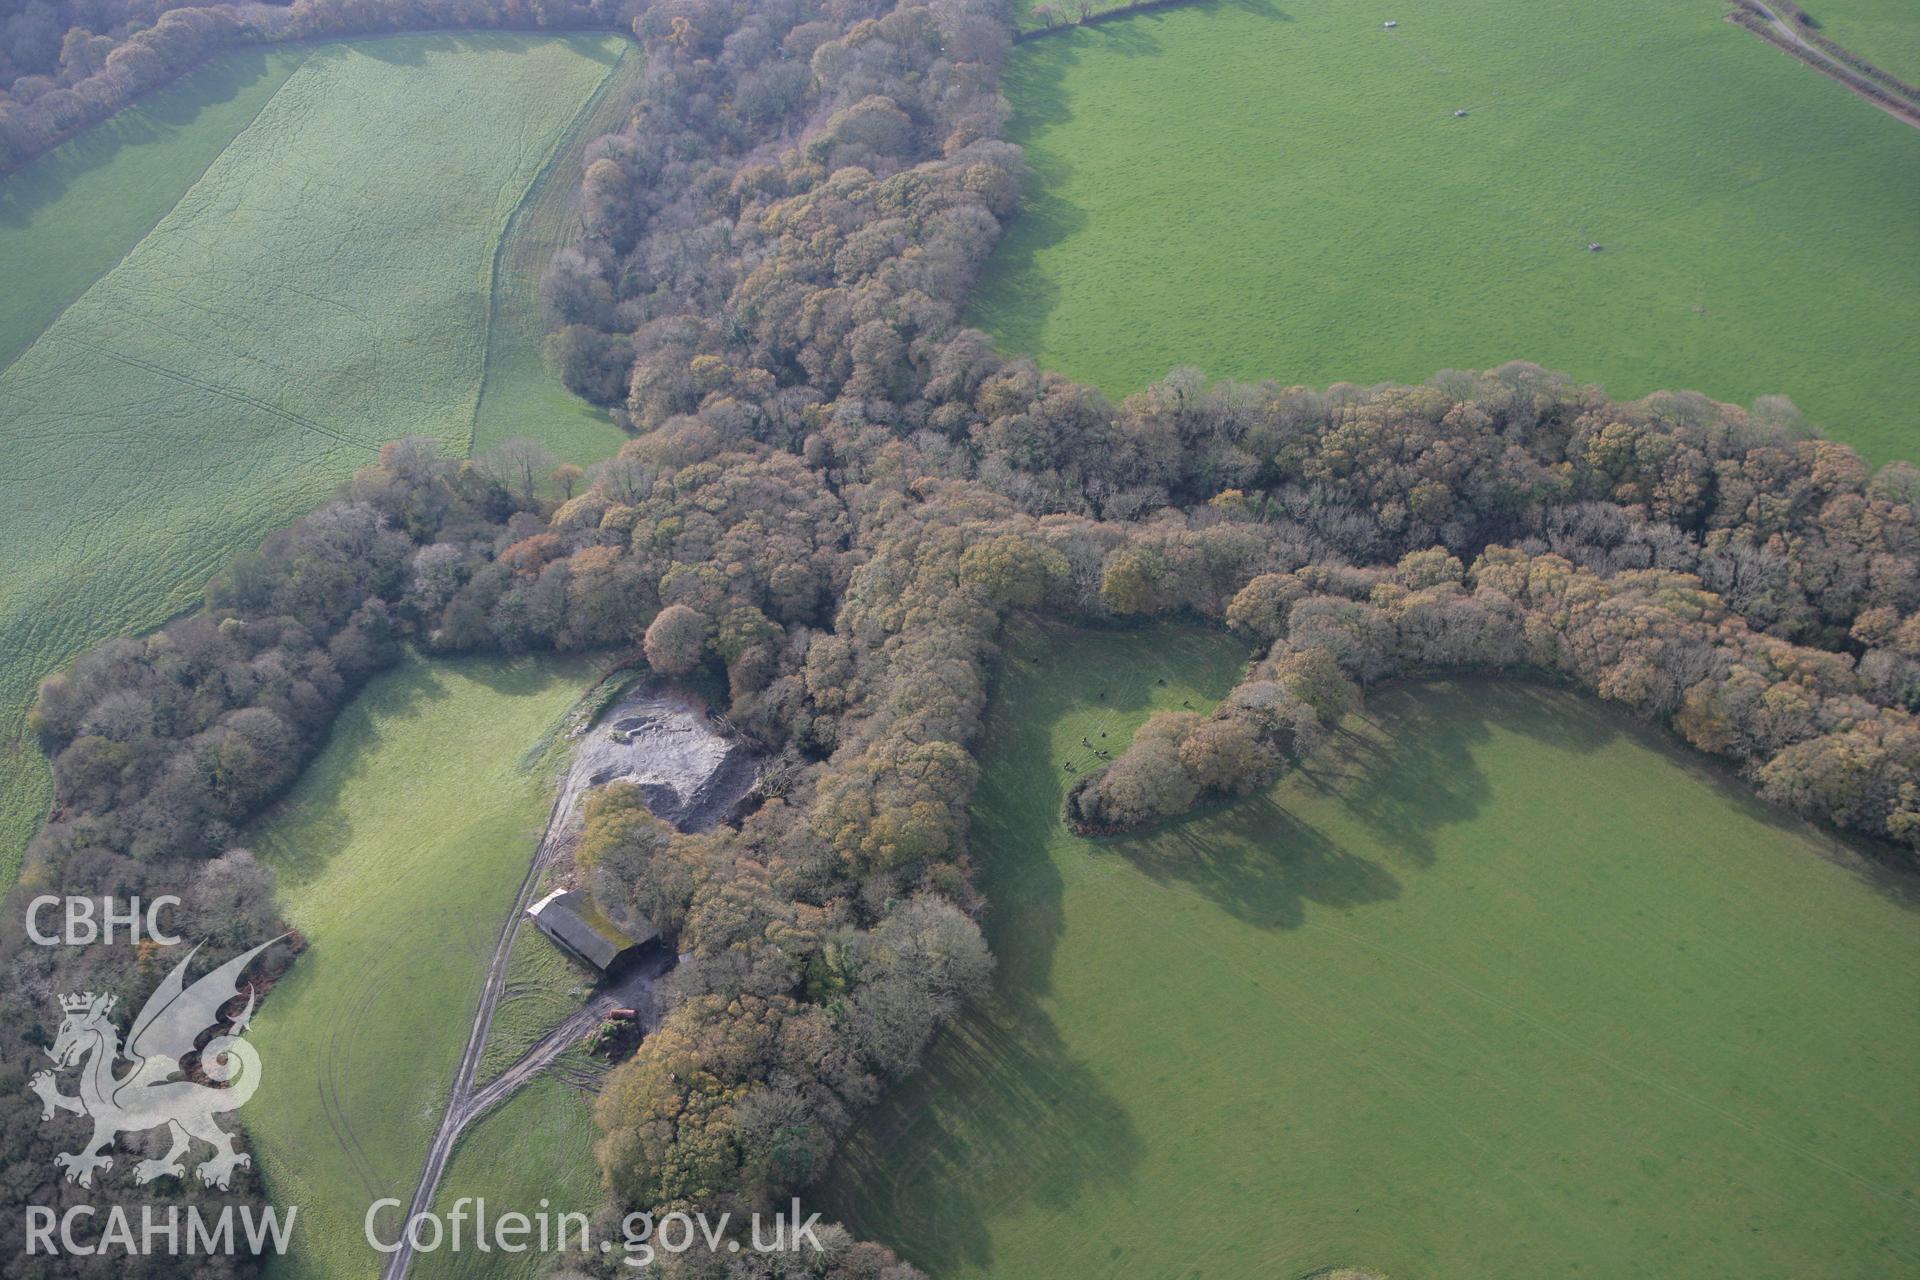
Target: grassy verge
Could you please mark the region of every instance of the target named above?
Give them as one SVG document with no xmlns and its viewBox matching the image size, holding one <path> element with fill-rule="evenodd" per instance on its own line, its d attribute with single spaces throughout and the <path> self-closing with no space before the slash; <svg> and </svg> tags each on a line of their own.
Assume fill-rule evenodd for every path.
<svg viewBox="0 0 1920 1280">
<path fill-rule="evenodd" d="M 1908 0 L 1818 0 L 1814 5 L 1801 5 L 1816 21 L 1813 30 L 1907 83 L 1920 85 L 1920 9 Z"/>
<path fill-rule="evenodd" d="M 476 1087 L 490 1081 L 584 1003 L 595 977 L 574 964 L 537 929 L 522 926 L 516 933 L 509 959 L 508 979 L 475 1078 Z"/>
<path fill-rule="evenodd" d="M 1027 635 L 1011 644 L 990 717 L 974 831 L 992 904 L 997 993 L 938 1044 L 922 1077 L 881 1105 L 817 1200 L 946 1280 L 1112 1275 L 1294 1276 L 1342 1264 L 1434 1280 L 1494 1276 L 1821 1276 L 1903 1274 L 1920 1265 L 1920 1116 L 1905 1078 L 1920 1046 L 1920 930 L 1913 899 L 1867 881 L 1842 850 L 1788 822 L 1651 734 L 1569 694 L 1481 682 L 1387 690 L 1301 775 L 1255 799 L 1126 841 L 1077 841 L 1056 822 L 1065 762 L 1101 731 L 1121 738 L 1154 706 L 1204 705 L 1231 682 L 1231 649 L 1155 682 L 1181 632 Z"/>
<path fill-rule="evenodd" d="M 1909 405 L 1920 398 L 1920 367 L 1890 335 L 1920 330 L 1920 237 L 1910 233 L 1920 196 L 1920 134 L 1726 22 L 1715 5 L 1545 3 L 1516 7 L 1485 0 L 1389 13 L 1342 0 L 1298 9 L 1224 0 L 1121 20 L 1020 45 L 1004 81 L 1037 181 L 990 264 L 972 319 L 1048 365 L 1122 395 L 1184 363 L 1220 375 L 1301 383 L 1419 381 L 1435 371 L 1530 359 L 1630 398 L 1658 388 L 1693 388 L 1735 403 L 1785 393 L 1817 424 L 1880 462 L 1920 450 Z"/>
<path fill-rule="evenodd" d="M 593 677 L 586 660 L 410 661 L 376 680 L 343 716 L 328 747 L 278 809 L 247 836 L 253 848 L 279 872 L 282 909 L 312 944 L 262 1009 L 254 1036 L 263 1054 L 265 1086 L 246 1112 L 247 1125 L 275 1201 L 301 1205 L 298 1248 L 273 1269 L 285 1277 L 369 1275 L 378 1259 L 362 1240 L 362 1215 L 380 1195 L 408 1199 L 462 1049 L 495 937 L 530 862 L 551 797 L 552 770 L 527 759 Z"/>
<path fill-rule="evenodd" d="M 509 1212 L 594 1213 L 601 1201 L 599 1175 L 591 1150 L 597 1134 L 592 1121 L 592 1095 L 559 1075 L 570 1068 L 565 1058 L 471 1128 L 456 1149 L 435 1204 L 435 1212 L 447 1213 L 462 1196 L 485 1200 L 490 1220 Z M 470 1250 L 417 1255 L 411 1273 L 430 1280 L 531 1280 L 551 1260 L 533 1252 L 511 1255 Z"/>
<path fill-rule="evenodd" d="M 545 320 L 538 292 L 539 280 L 553 252 L 567 243 L 575 229 L 575 210 L 589 142 L 617 130 L 624 122 L 644 70 L 644 58 L 629 45 L 580 113 L 510 221 L 497 251 L 485 369 L 474 419 L 473 448 L 481 451 L 518 436 L 536 437 L 561 459 L 584 465 L 612 455 L 626 438 L 607 412 L 569 393 L 544 360 Z"/>
</svg>

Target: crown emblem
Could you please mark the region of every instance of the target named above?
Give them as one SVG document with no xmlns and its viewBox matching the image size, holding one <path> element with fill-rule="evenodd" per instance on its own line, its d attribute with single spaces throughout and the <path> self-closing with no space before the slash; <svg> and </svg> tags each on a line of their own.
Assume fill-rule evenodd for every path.
<svg viewBox="0 0 1920 1280">
<path fill-rule="evenodd" d="M 239 977 L 254 959 L 283 938 L 274 938 L 238 955 L 189 985 L 185 978 L 198 947 L 181 957 L 131 1018 L 126 1041 L 104 1020 L 119 998 L 112 991 L 53 992 L 66 1018 L 55 1037 L 41 1049 L 55 1064 L 30 1076 L 26 1087 L 40 1098 L 42 1122 L 62 1112 L 92 1118 L 92 1136 L 78 1151 L 54 1156 L 68 1183 L 84 1188 L 93 1186 L 96 1175 L 113 1167 L 112 1148 L 117 1136 L 168 1128 L 174 1141 L 164 1154 L 137 1163 L 132 1182 L 140 1186 L 160 1177 L 186 1177 L 185 1157 L 195 1141 L 212 1147 L 215 1154 L 193 1171 L 202 1187 L 228 1189 L 235 1171 L 251 1165 L 251 1156 L 234 1148 L 234 1136 L 216 1118 L 242 1106 L 253 1094 L 261 1075 L 261 1056 L 241 1034 L 253 1004 L 221 1035 L 219 1009 L 239 998 Z M 55 1072 L 80 1069 L 77 1096 L 60 1091 Z M 198 1052 L 201 1065 L 192 1078 L 176 1080 L 181 1060 Z M 133 1065 L 122 1075 L 115 1070 L 122 1060 Z"/>
</svg>

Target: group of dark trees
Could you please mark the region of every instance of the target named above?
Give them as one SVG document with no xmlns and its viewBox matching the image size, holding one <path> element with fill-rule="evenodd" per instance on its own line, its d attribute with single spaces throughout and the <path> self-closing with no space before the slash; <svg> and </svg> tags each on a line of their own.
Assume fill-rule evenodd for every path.
<svg viewBox="0 0 1920 1280">
<path fill-rule="evenodd" d="M 1702 751 L 1727 758 L 1755 779 L 1764 795 L 1810 817 L 1910 848 L 1920 846 L 1920 741 L 1908 705 L 1914 696 L 1913 632 L 1897 609 L 1882 604 L 1862 612 L 1851 630 L 1847 653 L 1795 643 L 1756 630 L 1695 575 L 1654 567 L 1600 574 L 1557 553 L 1491 544 L 1468 566 L 1442 546 L 1408 554 L 1397 563 L 1329 572 L 1324 564 L 1256 576 L 1226 607 L 1227 625 L 1272 648 L 1211 715 L 1157 715 L 1112 764 L 1078 781 L 1068 798 L 1064 817 L 1081 831 L 1110 833 L 1185 811 L 1201 798 L 1244 795 L 1311 754 L 1328 728 L 1357 704 L 1364 689 L 1381 681 L 1446 671 L 1520 672 L 1565 679 L 1671 729 Z"/>
<path fill-rule="evenodd" d="M 915 1065 L 934 1032 L 988 977 L 967 841 L 976 745 L 1000 621 L 1014 609 L 1100 624 L 1174 614 L 1227 625 L 1268 650 L 1216 713 L 1156 717 L 1117 761 L 1075 788 L 1068 816 L 1090 829 L 1122 828 L 1259 785 L 1305 754 L 1373 683 L 1447 669 L 1513 670 L 1572 680 L 1745 767 L 1768 794 L 1809 815 L 1908 849 L 1920 846 L 1920 545 L 1914 468 L 1867 469 L 1850 449 L 1813 438 L 1782 401 L 1741 409 L 1680 392 L 1625 405 L 1529 365 L 1438 375 L 1423 387 L 1212 384 L 1181 370 L 1117 406 L 960 325 L 967 290 L 1018 199 L 1023 172 L 996 83 L 1011 29 L 1001 0 L 661 0 L 633 19 L 647 71 L 628 126 L 590 149 L 578 243 L 557 255 L 543 285 L 556 361 L 571 387 L 614 408 L 634 439 L 583 477 L 520 443 L 478 460 L 444 459 L 414 440 L 391 444 L 326 506 L 214 580 L 203 611 L 142 640 L 112 641 L 45 684 L 32 723 L 54 761 L 58 809 L 33 846 L 22 891 L 223 894 L 237 943 L 275 929 L 267 877 L 232 846 L 245 819 L 295 776 L 356 686 L 410 643 L 432 652 L 620 649 L 718 692 L 731 721 L 780 756 L 779 785 L 736 826 L 680 835 L 620 786 L 593 799 L 575 870 L 594 896 L 658 921 L 687 957 L 670 982 L 663 1026 L 610 1076 L 598 1107 L 601 1167 L 619 1205 L 744 1209 L 772 1203 L 814 1181 L 859 1110 Z M 0 954 L 14 1040 L 0 1044 L 9 1201 L 57 1202 L 51 1151 L 23 1082 L 55 991 L 81 984 L 138 997 L 157 977 L 114 949 L 61 958 L 10 942 Z M 907 1276 L 885 1251 L 845 1241 L 809 1275 Z M 674 1262 L 684 1275 L 755 1275 L 758 1263 L 694 1254 Z"/>
</svg>

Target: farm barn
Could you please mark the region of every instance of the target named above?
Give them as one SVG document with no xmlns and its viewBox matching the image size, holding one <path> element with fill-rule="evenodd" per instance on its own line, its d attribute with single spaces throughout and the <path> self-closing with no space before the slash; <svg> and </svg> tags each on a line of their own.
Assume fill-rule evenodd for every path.
<svg viewBox="0 0 1920 1280">
<path fill-rule="evenodd" d="M 615 975 L 637 960 L 653 952 L 661 944 L 658 932 L 649 928 L 639 938 L 632 938 L 604 918 L 580 891 L 556 890 L 529 907 L 527 913 L 541 931 L 572 958 L 605 975 Z"/>
</svg>

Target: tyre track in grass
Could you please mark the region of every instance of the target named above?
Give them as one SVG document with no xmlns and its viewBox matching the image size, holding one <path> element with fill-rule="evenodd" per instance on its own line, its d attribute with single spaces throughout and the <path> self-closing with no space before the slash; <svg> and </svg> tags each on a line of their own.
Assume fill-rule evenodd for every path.
<svg viewBox="0 0 1920 1280">
<path fill-rule="evenodd" d="M 356 439 L 307 417 L 241 391 L 205 381 L 155 363 L 77 339 L 70 339 L 73 344 L 115 361 L 185 385 L 208 394 L 263 411 L 290 424 L 318 434 L 349 448 L 364 449 L 371 447 L 369 442 Z"/>
<path fill-rule="evenodd" d="M 453 1151 L 464 1131 L 477 1119 L 520 1088 L 596 1026 L 611 1009 L 642 998 L 664 967 L 665 957 L 641 967 L 611 986 L 599 991 L 587 1005 L 563 1021 L 484 1087 L 476 1089 L 474 1081 L 500 1000 L 505 989 L 512 946 L 541 876 L 562 848 L 568 846 L 571 788 L 559 786 L 540 842 L 510 910 L 499 929 L 466 1045 L 457 1067 L 444 1110 L 407 1209 L 407 1219 L 429 1211 Z M 414 1251 L 407 1232 L 403 1234 L 382 1271 L 383 1280 L 399 1280 L 406 1275 Z"/>
<path fill-rule="evenodd" d="M 346 1016 L 337 1018 L 329 1030 L 316 1082 L 323 1116 L 371 1200 L 380 1195 L 377 1171 L 352 1127 L 348 1108 L 339 1096 L 345 1051 L 341 1037 L 349 1035 L 361 1024 L 368 1011 L 382 998 L 392 982 L 393 972 L 391 966 L 366 985 L 359 1000 Z"/>
<path fill-rule="evenodd" d="M 689 760 L 661 742 L 658 733 L 646 744 L 639 733 L 614 748 L 576 740 L 568 770 L 558 783 L 538 845 L 509 912 L 500 925 L 463 1054 L 457 1066 L 444 1111 L 429 1147 L 407 1211 L 407 1220 L 429 1211 L 452 1154 L 464 1130 L 561 1056 L 618 1006 L 639 1008 L 643 1035 L 658 1023 L 651 996 L 654 984 L 676 957 L 658 953 L 613 981 L 600 980 L 586 1006 L 569 1016 L 484 1087 L 475 1088 L 475 1080 L 508 977 L 512 946 L 543 873 L 576 844 L 582 807 L 597 778 L 629 776 L 618 770 L 646 758 L 672 770 L 707 770 L 703 773 L 680 772 L 675 789 L 686 783 L 682 809 L 669 819 L 679 831 L 703 831 L 724 820 L 745 798 L 759 767 L 756 761 L 742 778 L 739 751 Z M 574 738 L 606 723 L 625 723 L 622 716 L 687 715 L 687 697 L 643 688 L 590 711 Z M 405 1231 L 381 1272 L 385 1280 L 403 1280 L 414 1249 Z M 616 676 L 626 666 L 623 660 L 608 670 L 602 680 Z"/>
</svg>

